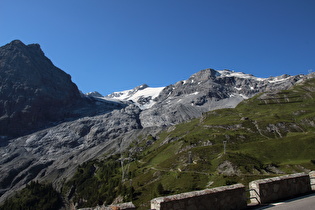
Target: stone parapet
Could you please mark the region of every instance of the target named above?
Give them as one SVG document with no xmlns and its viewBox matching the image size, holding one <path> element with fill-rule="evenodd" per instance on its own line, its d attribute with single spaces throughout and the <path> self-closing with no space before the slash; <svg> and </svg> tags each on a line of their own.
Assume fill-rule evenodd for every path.
<svg viewBox="0 0 315 210">
<path fill-rule="evenodd" d="M 189 192 L 180 194 L 163 197 L 156 198 L 151 201 L 151 209 L 160 210 L 195 210 L 202 209 L 206 210 L 211 209 L 244 209 L 247 205 L 246 200 L 245 189 L 244 185 L 240 184 L 236 184 L 234 185 L 226 186 L 209 189 L 198 191 Z"/>
<path fill-rule="evenodd" d="M 127 203 L 114 204 L 109 206 L 103 206 L 105 205 L 95 207 L 87 208 L 81 208 L 77 210 L 134 210 L 136 209 L 135 205 L 131 202 L 129 202 Z"/>
<path fill-rule="evenodd" d="M 249 183 L 250 197 L 251 203 L 255 204 L 256 203 L 265 204 L 263 203 L 268 203 L 282 199 L 288 198 L 307 193 L 311 191 L 310 178 L 308 174 L 302 173 L 293 174 L 277 177 L 253 181 Z"/>
<path fill-rule="evenodd" d="M 109 206 L 111 210 L 135 210 L 136 208 L 132 202 L 127 202 L 129 203 L 125 203 L 113 205 Z"/>
<path fill-rule="evenodd" d="M 311 187 L 312 191 L 315 191 L 315 171 L 311 171 L 309 174 Z"/>
</svg>

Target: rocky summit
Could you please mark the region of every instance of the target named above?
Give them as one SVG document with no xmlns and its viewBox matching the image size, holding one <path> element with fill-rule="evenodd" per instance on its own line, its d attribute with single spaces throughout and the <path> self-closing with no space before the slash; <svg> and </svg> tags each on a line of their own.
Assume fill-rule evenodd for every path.
<svg viewBox="0 0 315 210">
<path fill-rule="evenodd" d="M 59 120 L 66 115 L 67 109 L 73 105 L 81 99 L 77 86 L 71 81 L 71 77 L 63 71 L 53 65 L 53 64 L 44 54 L 38 44 L 25 45 L 20 41 L 16 40 L 0 48 L 0 135 L 16 137 L 33 129 L 43 126 L 49 121 Z"/>
<path fill-rule="evenodd" d="M 95 105 L 92 98 L 82 96 L 77 87 L 71 80 L 71 76 L 55 66 L 45 55 L 38 44 L 34 44 L 26 45 L 18 40 L 16 40 L 0 48 L 0 134 L 2 142 L 6 139 L 16 137 L 42 129 L 53 124 L 74 118 L 80 117 L 83 115 L 92 114 L 93 110 L 86 110 L 91 105 Z M 85 113 L 80 113 L 85 110 Z"/>
<path fill-rule="evenodd" d="M 109 155 L 123 152 L 133 142 L 141 136 L 149 135 L 154 136 L 163 128 L 201 116 L 205 112 L 212 110 L 224 108 L 233 108 L 242 101 L 262 92 L 284 90 L 314 75 L 300 75 L 292 76 L 286 75 L 270 78 L 258 78 L 248 74 L 226 70 L 217 71 L 212 69 L 206 69 L 196 73 L 186 80 L 161 88 L 151 88 L 146 85 L 141 85 L 130 91 L 117 92 L 105 97 L 96 92 L 87 95 L 81 94 L 76 85 L 71 81 L 71 77 L 52 63 L 44 54 L 38 44 L 25 45 L 20 41 L 16 40 L 0 48 L 0 183 L 0 202 L 4 201 L 7 197 L 27 183 L 33 180 L 48 180 L 53 183 L 56 189 L 60 189 L 64 181 L 72 177 L 78 165 L 86 161 L 105 154 Z"/>
</svg>

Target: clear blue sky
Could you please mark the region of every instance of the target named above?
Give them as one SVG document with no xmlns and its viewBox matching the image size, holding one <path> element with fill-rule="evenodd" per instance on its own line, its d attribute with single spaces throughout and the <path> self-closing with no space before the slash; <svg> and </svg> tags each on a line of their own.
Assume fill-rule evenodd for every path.
<svg viewBox="0 0 315 210">
<path fill-rule="evenodd" d="M 0 0 L 0 46 L 4 45 L 15 39 L 19 39 L 26 44 L 39 43 L 46 55 L 55 65 L 71 75 L 73 80 L 83 92 L 97 91 L 103 94 L 129 89 L 145 83 L 153 87 L 165 86 L 187 78 L 192 74 L 205 68 L 228 69 L 252 74 L 259 77 L 277 76 L 285 73 L 290 75 L 307 74 L 310 69 L 315 70 L 315 0 L 62 0 L 47 1 L 41 0 Z"/>
</svg>

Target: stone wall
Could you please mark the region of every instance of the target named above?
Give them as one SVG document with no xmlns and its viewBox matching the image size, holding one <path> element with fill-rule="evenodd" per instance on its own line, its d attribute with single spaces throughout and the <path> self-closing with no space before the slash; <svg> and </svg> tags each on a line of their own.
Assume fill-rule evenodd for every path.
<svg viewBox="0 0 315 210">
<path fill-rule="evenodd" d="M 132 202 L 128 202 L 128 203 L 115 204 L 108 206 L 103 206 L 105 205 L 89 208 L 81 208 L 77 210 L 135 210 L 136 208 Z"/>
<path fill-rule="evenodd" d="M 296 174 L 288 175 L 277 177 L 253 181 L 249 183 L 250 197 L 251 203 L 259 203 L 261 204 L 268 203 L 282 199 L 284 199 L 311 192 L 310 178 L 308 174 L 302 173 L 298 173 Z"/>
<path fill-rule="evenodd" d="M 160 210 L 196 210 L 201 209 L 205 210 L 210 209 L 243 209 L 247 206 L 245 189 L 244 185 L 240 184 L 236 184 L 234 185 L 226 186 L 209 189 L 204 190 L 200 191 L 196 191 L 163 197 L 156 198 L 151 201 L 151 209 Z"/>
<path fill-rule="evenodd" d="M 247 199 L 244 185 L 240 184 L 236 184 L 234 185 L 226 186 L 203 190 L 156 198 L 151 201 L 151 210 L 197 210 L 201 209 L 205 210 L 212 209 L 245 209 L 247 206 Z M 283 199 L 289 198 L 314 191 L 315 191 L 315 171 L 311 171 L 309 174 L 301 173 L 253 181 L 249 183 L 250 199 L 252 204 L 264 204 Z M 127 210 L 136 209 L 132 202 L 119 204 L 104 207 L 106 206 L 100 206 L 92 208 L 85 208 L 81 210 Z"/>
<path fill-rule="evenodd" d="M 311 187 L 312 190 L 315 191 L 315 171 L 311 171 L 309 174 Z"/>
</svg>

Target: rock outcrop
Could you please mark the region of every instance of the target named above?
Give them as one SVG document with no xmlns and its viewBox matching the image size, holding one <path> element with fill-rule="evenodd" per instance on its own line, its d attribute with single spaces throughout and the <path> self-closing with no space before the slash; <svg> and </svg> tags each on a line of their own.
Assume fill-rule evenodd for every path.
<svg viewBox="0 0 315 210">
<path fill-rule="evenodd" d="M 71 77 L 63 71 L 53 65 L 53 64 L 44 54 L 38 44 L 25 45 L 20 41 L 16 40 L 0 48 L 0 136 L 16 137 L 23 134 L 40 127 L 44 127 L 47 122 L 60 120 L 67 116 L 70 107 L 78 103 L 81 99 L 79 91 L 76 85 L 71 81 Z"/>
</svg>

